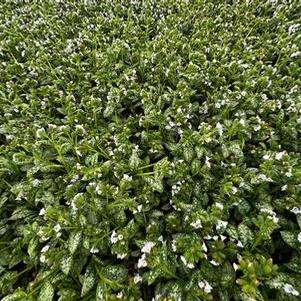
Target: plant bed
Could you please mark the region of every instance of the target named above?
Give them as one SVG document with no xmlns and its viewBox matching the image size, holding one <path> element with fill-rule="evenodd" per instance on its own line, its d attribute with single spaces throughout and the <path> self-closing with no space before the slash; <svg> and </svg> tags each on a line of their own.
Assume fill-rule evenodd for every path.
<svg viewBox="0 0 301 301">
<path fill-rule="evenodd" d="M 301 45 L 300 4 L 296 1 L 118 1 L 7 1 L 0 3 L 0 297 L 2 301 L 141 300 L 147 301 L 242 300 L 301 300 L 301 106 L 300 81 Z"/>
</svg>

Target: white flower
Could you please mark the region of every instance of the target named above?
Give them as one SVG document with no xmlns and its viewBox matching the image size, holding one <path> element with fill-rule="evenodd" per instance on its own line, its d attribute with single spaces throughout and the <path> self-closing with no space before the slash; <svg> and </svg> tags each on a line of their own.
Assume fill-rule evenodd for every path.
<svg viewBox="0 0 301 301">
<path fill-rule="evenodd" d="M 137 214 L 137 213 L 142 211 L 143 205 L 141 204 L 137 206 L 137 209 L 133 211 L 133 214 Z"/>
<path fill-rule="evenodd" d="M 209 251 L 208 250 L 208 249 L 205 243 L 203 241 L 202 248 L 204 251 L 205 252 Z"/>
<path fill-rule="evenodd" d="M 180 256 L 180 258 L 184 264 L 184 265 L 190 269 L 193 269 L 194 268 L 194 264 L 192 263 L 187 263 L 186 258 L 184 256 Z"/>
<path fill-rule="evenodd" d="M 45 245 L 41 250 L 42 253 L 47 252 L 49 250 L 50 246 L 49 245 Z"/>
<path fill-rule="evenodd" d="M 260 208 L 260 212 L 266 213 L 270 215 L 275 216 L 276 214 L 274 211 L 269 208 Z"/>
<path fill-rule="evenodd" d="M 217 230 L 223 229 L 227 227 L 228 222 L 226 221 L 218 220 L 216 227 Z"/>
<path fill-rule="evenodd" d="M 270 155 L 269 154 L 265 154 L 263 157 L 264 160 L 266 160 L 270 159 Z"/>
<path fill-rule="evenodd" d="M 117 232 L 116 234 L 115 229 L 112 233 L 110 239 L 112 244 L 113 243 L 114 244 L 118 242 Z"/>
<path fill-rule="evenodd" d="M 184 131 L 180 128 L 177 129 L 179 135 L 182 136 L 183 132 Z"/>
<path fill-rule="evenodd" d="M 176 242 L 177 241 L 173 240 L 171 245 L 173 252 L 176 252 L 177 251 Z"/>
<path fill-rule="evenodd" d="M 46 211 L 45 208 L 42 208 L 39 213 L 40 216 L 44 215 Z"/>
<path fill-rule="evenodd" d="M 222 204 L 218 202 L 216 204 L 215 202 L 215 206 L 220 209 L 223 210 L 224 207 L 223 204 Z"/>
<path fill-rule="evenodd" d="M 198 229 L 202 228 L 202 225 L 200 220 L 196 220 L 198 221 L 192 222 L 190 224 L 193 228 Z"/>
<path fill-rule="evenodd" d="M 7 140 L 14 140 L 15 138 L 15 136 L 13 135 L 6 135 Z"/>
<path fill-rule="evenodd" d="M 44 134 L 45 132 L 44 128 L 39 128 L 36 132 L 36 136 L 37 138 L 41 138 L 43 136 L 43 132 Z"/>
<path fill-rule="evenodd" d="M 162 242 L 163 244 L 164 239 L 163 241 L 163 236 L 161 236 L 163 235 L 159 236 L 158 241 Z"/>
<path fill-rule="evenodd" d="M 288 31 L 289 34 L 295 33 L 298 28 L 299 28 L 300 24 L 293 24 L 289 26 Z"/>
<path fill-rule="evenodd" d="M 257 126 L 253 126 L 254 131 L 259 131 L 261 129 L 261 125 L 255 125 Z"/>
<path fill-rule="evenodd" d="M 145 259 L 145 253 L 144 255 L 143 253 L 141 258 L 139 258 L 138 263 L 138 268 L 146 267 L 147 265 L 147 263 Z"/>
<path fill-rule="evenodd" d="M 115 296 L 119 299 L 122 299 L 123 295 L 123 294 L 124 293 L 120 292 Z"/>
<path fill-rule="evenodd" d="M 69 44 L 65 49 L 65 50 L 67 53 L 71 53 L 72 51 L 72 46 Z"/>
<path fill-rule="evenodd" d="M 238 265 L 235 263 L 233 263 L 233 267 L 236 272 L 238 268 Z"/>
<path fill-rule="evenodd" d="M 205 158 L 205 163 L 209 169 L 211 167 L 211 163 L 209 161 L 210 159 L 207 155 Z"/>
<path fill-rule="evenodd" d="M 54 226 L 54 230 L 57 234 L 61 229 L 61 228 L 60 224 L 56 224 L 55 228 Z"/>
<path fill-rule="evenodd" d="M 223 134 L 223 127 L 221 123 L 220 125 L 219 121 L 216 125 L 216 127 L 220 136 L 224 135 Z"/>
<path fill-rule="evenodd" d="M 284 288 L 283 286 L 285 292 L 288 294 L 296 296 L 299 296 L 299 292 L 296 290 L 294 288 L 291 284 L 286 283 L 285 285 L 284 283 Z"/>
<path fill-rule="evenodd" d="M 83 193 L 77 193 L 73 198 L 71 201 L 71 204 L 72 208 L 76 209 L 76 204 L 75 204 L 79 198 L 80 199 L 83 195 Z"/>
<path fill-rule="evenodd" d="M 212 291 L 212 287 L 205 279 L 204 281 L 200 281 L 198 284 L 200 288 L 205 289 L 203 290 L 207 293 L 210 293 Z"/>
<path fill-rule="evenodd" d="M 238 240 L 237 245 L 238 247 L 243 248 L 244 246 L 240 240 Z"/>
<path fill-rule="evenodd" d="M 296 120 L 297 124 L 301 124 L 301 118 L 299 118 Z"/>
<path fill-rule="evenodd" d="M 301 244 L 301 232 L 300 232 L 297 237 L 297 239 Z"/>
<path fill-rule="evenodd" d="M 134 277 L 134 283 L 136 283 L 136 284 L 142 281 L 142 277 L 138 274 L 137 273 Z"/>
<path fill-rule="evenodd" d="M 270 177 L 267 177 L 267 176 L 263 174 L 259 174 L 258 177 L 258 179 L 260 179 L 264 181 L 270 182 L 274 182 L 273 181 Z"/>
<path fill-rule="evenodd" d="M 295 214 L 301 214 L 301 209 L 296 207 L 293 207 L 290 211 Z"/>
<path fill-rule="evenodd" d="M 43 263 L 47 262 L 46 261 L 46 256 L 45 255 L 41 255 L 40 257 L 40 261 Z"/>
<path fill-rule="evenodd" d="M 123 239 L 123 235 L 121 234 L 118 235 L 118 240 L 122 240 Z"/>
<path fill-rule="evenodd" d="M 280 159 L 281 161 L 282 157 L 287 153 L 284 151 L 282 152 L 280 152 L 276 153 L 275 158 L 275 159 L 279 161 Z"/>
<path fill-rule="evenodd" d="M 263 102 L 264 101 L 268 100 L 268 98 L 266 94 L 263 94 L 262 97 Z"/>
<path fill-rule="evenodd" d="M 271 220 L 276 224 L 278 223 L 279 219 L 280 218 L 277 218 L 274 214 L 273 216 L 269 216 L 267 217 Z"/>
<path fill-rule="evenodd" d="M 193 263 L 188 263 L 187 266 L 189 269 L 193 269 L 195 267 Z"/>
<path fill-rule="evenodd" d="M 51 124 L 48 124 L 48 127 L 52 129 L 58 128 L 57 127 L 57 125 L 53 124 L 49 123 Z"/>
<path fill-rule="evenodd" d="M 220 235 L 221 240 L 224 241 L 227 237 L 223 235 Z"/>
<path fill-rule="evenodd" d="M 127 255 L 127 253 L 120 253 L 122 254 L 117 254 L 117 258 L 120 259 L 124 259 Z"/>
<path fill-rule="evenodd" d="M 35 181 L 34 179 L 32 183 L 33 187 L 38 187 L 40 185 L 41 181 L 37 179 L 35 179 Z"/>
<path fill-rule="evenodd" d="M 85 129 L 84 129 L 83 125 L 76 125 L 75 127 L 76 129 L 81 131 L 82 133 L 86 133 Z"/>
<path fill-rule="evenodd" d="M 299 51 L 292 53 L 291 56 L 293 58 L 297 57 L 301 55 L 301 52 Z"/>
<path fill-rule="evenodd" d="M 212 287 L 206 280 L 204 290 L 206 293 L 210 293 L 212 289 Z"/>
<path fill-rule="evenodd" d="M 214 260 L 211 260 L 210 263 L 215 266 L 218 266 L 220 264 Z"/>
<path fill-rule="evenodd" d="M 92 247 L 90 250 L 91 253 L 94 254 L 99 252 L 99 249 Z"/>
<path fill-rule="evenodd" d="M 141 251 L 143 253 L 150 253 L 152 248 L 156 245 L 155 244 L 154 242 L 146 242 L 142 248 Z"/>
<path fill-rule="evenodd" d="M 126 174 L 124 174 L 123 177 L 124 180 L 127 181 L 132 181 L 132 176 L 130 176 Z"/>
<path fill-rule="evenodd" d="M 281 187 L 281 191 L 285 191 L 286 190 L 288 185 L 286 184 Z"/>
</svg>

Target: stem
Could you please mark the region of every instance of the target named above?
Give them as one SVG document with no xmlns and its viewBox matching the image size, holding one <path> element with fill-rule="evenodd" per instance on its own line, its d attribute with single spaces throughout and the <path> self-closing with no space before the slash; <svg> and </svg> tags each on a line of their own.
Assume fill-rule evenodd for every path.
<svg viewBox="0 0 301 301">
<path fill-rule="evenodd" d="M 37 284 L 38 284 L 36 288 L 34 288 L 30 293 L 29 291 L 28 296 L 32 296 L 37 290 L 39 290 L 44 283 L 45 280 L 49 278 L 54 274 L 58 272 L 56 270 L 52 272 L 48 275 L 38 281 Z"/>
<path fill-rule="evenodd" d="M 33 268 L 32 266 L 31 266 L 27 268 L 15 275 L 14 278 L 16 278 L 20 276 Z"/>
<path fill-rule="evenodd" d="M 180 278 L 171 272 L 168 268 L 164 266 L 163 269 L 164 272 L 173 278 L 177 279 L 178 280 L 182 280 Z"/>
<path fill-rule="evenodd" d="M 153 164 L 146 165 L 138 168 L 138 170 L 142 170 L 153 166 L 157 163 L 151 163 Z"/>
<path fill-rule="evenodd" d="M 259 233 L 259 235 L 256 239 L 253 245 L 252 246 L 252 250 L 258 245 L 261 240 L 261 236 Z"/>
<path fill-rule="evenodd" d="M 10 188 L 14 187 L 4 179 L 3 178 L 4 183 L 10 187 L 8 188 Z"/>
<path fill-rule="evenodd" d="M 137 176 L 141 176 L 152 175 L 156 173 L 154 172 L 147 172 L 145 173 L 138 173 Z"/>
<path fill-rule="evenodd" d="M 124 287 L 115 281 L 113 281 L 107 278 L 102 275 L 97 267 L 96 266 L 96 271 L 98 275 L 103 282 L 108 285 L 112 288 L 112 287 L 117 286 L 118 288 L 122 288 Z"/>
<path fill-rule="evenodd" d="M 66 229 L 75 229 L 80 230 L 81 228 L 82 227 L 69 226 L 65 226 L 61 228 Z"/>
</svg>

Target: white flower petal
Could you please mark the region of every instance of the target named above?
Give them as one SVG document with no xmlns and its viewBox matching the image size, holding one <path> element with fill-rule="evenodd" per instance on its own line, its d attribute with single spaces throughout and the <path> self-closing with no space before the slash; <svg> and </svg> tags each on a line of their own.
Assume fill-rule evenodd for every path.
<svg viewBox="0 0 301 301">
<path fill-rule="evenodd" d="M 291 284 L 286 283 L 283 288 L 286 293 L 294 296 L 299 296 L 299 292 L 296 290 L 294 288 Z"/>
<path fill-rule="evenodd" d="M 141 251 L 143 253 L 150 253 L 152 249 L 155 245 L 155 243 L 153 242 L 146 242 L 142 248 Z"/>
</svg>

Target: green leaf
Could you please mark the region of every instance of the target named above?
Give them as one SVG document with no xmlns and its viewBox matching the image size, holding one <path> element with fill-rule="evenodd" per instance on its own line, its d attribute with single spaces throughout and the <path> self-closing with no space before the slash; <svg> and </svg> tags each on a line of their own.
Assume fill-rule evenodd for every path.
<svg viewBox="0 0 301 301">
<path fill-rule="evenodd" d="M 150 285 L 154 283 L 157 279 L 159 277 L 164 274 L 161 268 L 159 267 L 157 267 L 157 268 L 149 272 L 147 276 L 148 285 Z"/>
<path fill-rule="evenodd" d="M 38 239 L 34 238 L 30 240 L 28 247 L 28 253 L 31 258 L 35 255 L 37 246 L 38 246 Z"/>
<path fill-rule="evenodd" d="M 25 292 L 21 291 L 18 291 L 14 292 L 14 293 L 7 296 L 0 300 L 3 301 L 28 301 L 26 300 L 30 301 L 31 299 Z"/>
<path fill-rule="evenodd" d="M 61 289 L 58 293 L 59 297 L 58 301 L 65 301 L 76 300 L 76 299 L 78 295 L 77 291 L 73 289 L 65 288 Z"/>
<path fill-rule="evenodd" d="M 238 231 L 240 239 L 244 245 L 247 244 L 251 244 L 254 240 L 254 235 L 250 228 L 244 224 L 242 222 L 238 227 Z"/>
<path fill-rule="evenodd" d="M 195 153 L 193 148 L 191 147 L 188 147 L 184 148 L 183 152 L 183 156 L 186 162 L 189 163 L 194 159 Z"/>
<path fill-rule="evenodd" d="M 113 266 L 109 266 L 102 268 L 102 271 L 108 278 L 118 282 L 118 283 L 122 283 L 126 281 L 128 275 L 128 271 L 124 265 L 117 265 Z"/>
<path fill-rule="evenodd" d="M 286 267 L 295 272 L 301 274 L 301 270 L 300 268 L 301 264 L 301 260 L 300 256 L 296 255 L 294 255 L 290 260 L 289 262 L 285 264 L 286 266 Z"/>
<path fill-rule="evenodd" d="M 200 160 L 198 159 L 194 159 L 191 164 L 191 170 L 193 175 L 194 175 L 198 174 L 201 170 L 202 165 L 201 164 Z"/>
<path fill-rule="evenodd" d="M 133 153 L 130 158 L 129 161 L 129 166 L 133 171 L 137 170 L 138 166 L 139 168 L 140 162 L 141 161 L 136 153 Z"/>
<path fill-rule="evenodd" d="M 85 296 L 88 292 L 92 289 L 96 282 L 96 274 L 94 268 L 90 265 L 89 265 L 83 277 L 83 283 L 81 293 L 81 297 Z"/>
<path fill-rule="evenodd" d="M 81 241 L 82 237 L 82 233 L 80 232 L 72 232 L 68 241 L 68 248 L 71 254 L 73 255 L 76 251 Z"/>
<path fill-rule="evenodd" d="M 99 282 L 97 286 L 96 293 L 96 301 L 106 301 L 107 299 L 108 291 L 109 291 L 107 287 L 104 283 Z"/>
<path fill-rule="evenodd" d="M 73 262 L 73 257 L 65 254 L 64 255 L 61 260 L 60 265 L 62 272 L 66 275 L 68 275 L 71 269 Z"/>
<path fill-rule="evenodd" d="M 297 239 L 297 235 L 288 231 L 280 231 L 282 239 L 286 242 L 284 243 L 286 243 L 290 246 L 295 249 L 298 249 L 299 245 Z"/>
<path fill-rule="evenodd" d="M 54 289 L 50 282 L 45 282 L 43 285 L 39 294 L 38 300 L 41 301 L 52 301 L 54 296 Z"/>
</svg>

